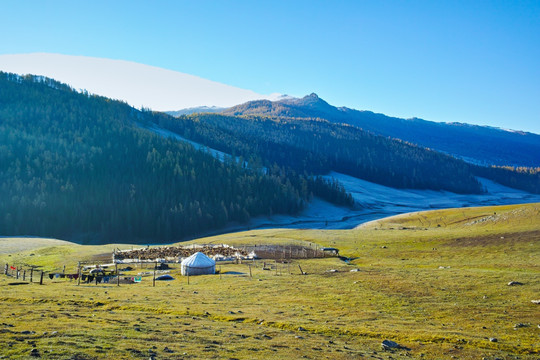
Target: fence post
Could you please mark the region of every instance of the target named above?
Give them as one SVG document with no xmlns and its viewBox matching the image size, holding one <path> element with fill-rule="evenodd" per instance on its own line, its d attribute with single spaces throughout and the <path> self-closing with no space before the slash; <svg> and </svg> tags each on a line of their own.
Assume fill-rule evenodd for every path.
<svg viewBox="0 0 540 360">
<path fill-rule="evenodd" d="M 153 274 L 153 287 L 155 287 L 156 275 L 156 271 L 157 263 L 155 263 Z"/>
<path fill-rule="evenodd" d="M 8 275 L 8 269 L 9 267 L 7 263 L 5 265 L 4 271 L 4 275 Z"/>
<path fill-rule="evenodd" d="M 121 285 L 120 284 L 120 279 L 118 271 L 118 265 L 116 262 L 115 267 L 115 271 L 117 278 L 117 286 Z"/>
<path fill-rule="evenodd" d="M 25 280 L 26 278 L 26 270 L 23 270 L 23 281 L 27 281 Z"/>
<path fill-rule="evenodd" d="M 33 280 L 33 268 L 31 268 L 30 273 L 30 281 L 32 284 Z"/>
<path fill-rule="evenodd" d="M 40 280 L 40 285 L 43 285 L 43 279 L 44 273 L 45 272 L 41 271 Z"/>
<path fill-rule="evenodd" d="M 19 278 L 20 271 L 19 268 L 16 268 L 16 279 L 20 279 Z"/>
<path fill-rule="evenodd" d="M 252 277 L 252 275 L 251 264 L 248 264 L 250 276 L 251 279 Z"/>
<path fill-rule="evenodd" d="M 77 283 L 78 287 L 80 285 L 80 281 L 82 276 L 81 268 L 81 264 L 79 260 L 78 265 L 78 272 Z"/>
</svg>

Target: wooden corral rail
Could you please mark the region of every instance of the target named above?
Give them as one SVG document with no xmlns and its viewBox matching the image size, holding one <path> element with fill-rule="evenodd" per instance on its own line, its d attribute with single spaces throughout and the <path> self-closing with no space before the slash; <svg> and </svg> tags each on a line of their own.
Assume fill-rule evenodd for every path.
<svg viewBox="0 0 540 360">
<path fill-rule="evenodd" d="M 328 252 L 317 246 L 285 245 L 276 245 L 255 244 L 251 245 L 245 245 L 239 248 L 247 253 L 255 252 L 258 258 L 265 259 L 285 260 L 286 259 L 299 259 L 320 258 L 337 256 L 337 252 Z"/>
<path fill-rule="evenodd" d="M 76 282 L 77 286 L 81 284 L 81 281 L 85 283 L 105 284 L 106 283 L 119 285 L 121 283 L 133 283 L 133 281 L 128 281 L 134 277 L 126 276 L 121 276 L 116 265 L 113 269 L 98 273 L 93 273 L 88 270 L 83 270 L 83 264 L 91 264 L 89 263 L 80 262 L 77 266 L 77 272 L 73 273 L 66 273 L 66 268 L 64 265 L 62 271 L 58 271 L 46 272 L 35 267 L 26 265 L 25 266 L 9 264 L 4 264 L 3 274 L 18 280 L 16 284 L 25 284 L 38 283 L 42 286 L 47 278 L 51 281 L 58 281 L 65 278 L 67 282 Z M 94 269 L 100 269 L 100 264 L 92 263 Z"/>
<path fill-rule="evenodd" d="M 39 284 L 43 285 L 45 273 L 43 270 L 38 270 L 33 266 L 27 266 L 29 267 L 11 265 L 6 263 L 4 267 L 4 272 L 3 270 L 4 275 L 15 278 L 23 283 L 34 283 L 34 273 L 36 273 L 36 279 L 39 279 Z M 50 276 L 51 274 L 56 276 L 56 273 L 46 273 Z M 65 272 L 65 266 L 64 269 Z"/>
</svg>

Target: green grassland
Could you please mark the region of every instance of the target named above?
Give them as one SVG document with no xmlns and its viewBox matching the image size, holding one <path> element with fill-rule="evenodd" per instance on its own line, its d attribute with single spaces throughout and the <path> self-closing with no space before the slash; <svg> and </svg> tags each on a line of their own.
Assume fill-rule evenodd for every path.
<svg viewBox="0 0 540 360">
<path fill-rule="evenodd" d="M 18 281 L 0 274 L 0 356 L 7 358 L 31 358 L 30 353 L 34 347 L 44 359 L 129 359 L 133 358 L 180 359 L 192 358 L 247 359 L 255 358 L 402 359 L 418 358 L 429 359 L 539 359 L 540 352 L 540 306 L 530 301 L 540 298 L 540 204 L 441 210 L 402 215 L 367 223 L 354 230 L 294 230 L 280 229 L 249 231 L 194 240 L 189 243 L 264 244 L 302 244 L 337 247 L 348 262 L 335 258 L 293 260 L 292 264 L 279 264 L 277 269 L 262 270 L 264 259 L 253 263 L 221 265 L 222 275 L 190 277 L 190 283 L 179 275 L 179 267 L 173 264 L 173 281 L 153 284 L 149 275 L 139 284 L 117 286 L 113 284 L 89 285 L 63 279 L 46 280 L 44 284 L 8 285 Z M 74 272 L 78 261 L 101 260 L 115 248 L 130 248 L 130 245 L 84 246 L 72 244 L 41 244 L 39 239 L 31 239 L 32 243 L 3 252 L 4 242 L 0 242 L 0 264 L 35 265 L 47 271 L 58 271 L 66 264 L 66 272 Z M 380 344 L 383 339 L 392 340 L 408 348 L 384 352 Z M 509 281 L 519 281 L 524 285 L 508 286 Z M 149 270 L 136 268 L 132 275 Z M 298 264 L 306 274 L 301 276 Z"/>
</svg>

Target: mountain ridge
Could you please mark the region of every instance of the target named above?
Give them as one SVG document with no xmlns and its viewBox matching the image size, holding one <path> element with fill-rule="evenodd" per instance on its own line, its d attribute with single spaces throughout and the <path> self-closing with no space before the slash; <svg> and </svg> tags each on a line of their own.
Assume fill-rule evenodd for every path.
<svg viewBox="0 0 540 360">
<path fill-rule="evenodd" d="M 313 93 L 302 98 L 291 99 L 276 101 L 252 101 L 223 110 L 223 114 L 236 116 L 247 115 L 255 115 L 298 118 L 321 118 L 336 123 L 345 123 L 380 135 L 387 136 L 430 148 L 482 165 L 540 167 L 540 135 L 524 131 L 508 130 L 485 126 L 463 123 L 440 123 L 417 118 L 405 119 L 393 117 L 365 110 L 357 110 L 344 107 L 334 107 Z"/>
</svg>

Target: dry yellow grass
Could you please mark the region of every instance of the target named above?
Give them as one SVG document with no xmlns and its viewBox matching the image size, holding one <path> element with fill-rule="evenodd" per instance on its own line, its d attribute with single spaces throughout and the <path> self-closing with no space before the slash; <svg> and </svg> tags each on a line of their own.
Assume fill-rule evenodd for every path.
<svg viewBox="0 0 540 360">
<path fill-rule="evenodd" d="M 148 277 L 140 284 L 127 286 L 101 285 L 78 285 L 68 281 L 46 281 L 45 285 L 8 285 L 13 279 L 0 275 L 0 308 L 3 318 L 0 328 L 0 354 L 10 358 L 25 358 L 35 345 L 43 358 L 148 358 L 152 350 L 158 358 L 276 358 L 394 358 L 464 359 L 503 358 L 537 359 L 540 355 L 540 306 L 530 302 L 540 296 L 540 204 L 518 206 L 445 210 L 386 219 L 354 230 L 260 230 L 202 239 L 193 242 L 240 244 L 266 243 L 295 244 L 306 242 L 340 248 L 342 253 L 354 259 L 348 264 L 336 258 L 301 260 L 288 267 L 284 264 L 278 273 L 253 266 L 250 279 L 248 264 L 226 265 L 222 269 L 227 275 L 191 277 L 189 286 L 175 268 L 172 273 L 176 280 L 152 287 Z M 0 261 L 12 260 L 41 265 L 50 270 L 75 265 L 78 260 L 109 251 L 115 246 L 91 247 L 77 246 L 50 247 L 0 256 Z M 382 351 L 380 345 L 383 339 L 394 340 L 411 350 Z M 525 285 L 508 287 L 508 281 L 520 281 Z M 298 263 L 308 275 L 299 275 Z M 22 334 L 27 329 L 36 334 Z"/>
</svg>

